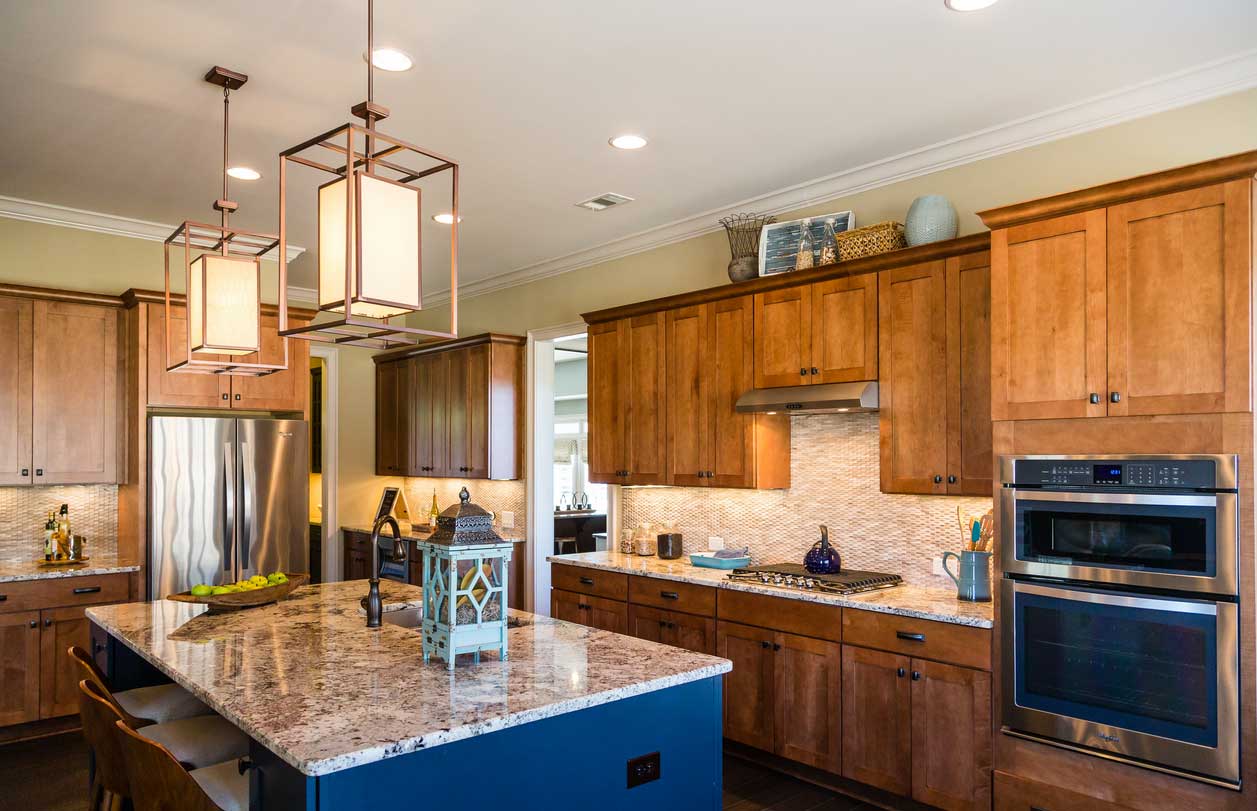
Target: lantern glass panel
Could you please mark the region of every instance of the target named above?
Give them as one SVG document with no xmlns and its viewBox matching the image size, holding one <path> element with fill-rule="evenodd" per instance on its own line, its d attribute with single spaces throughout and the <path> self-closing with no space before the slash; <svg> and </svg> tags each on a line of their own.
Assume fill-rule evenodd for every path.
<svg viewBox="0 0 1257 811">
<path fill-rule="evenodd" d="M 189 282 L 187 292 L 187 318 L 191 351 L 195 353 L 241 355 L 256 353 L 259 349 L 260 264 L 257 259 L 235 257 L 216 254 L 205 254 L 192 261 L 189 267 Z"/>
</svg>

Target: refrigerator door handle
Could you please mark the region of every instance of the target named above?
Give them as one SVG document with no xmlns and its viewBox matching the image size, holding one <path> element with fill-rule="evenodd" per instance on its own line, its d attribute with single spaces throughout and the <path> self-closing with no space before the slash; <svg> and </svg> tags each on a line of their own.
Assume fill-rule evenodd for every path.
<svg viewBox="0 0 1257 811">
<path fill-rule="evenodd" d="M 240 547 L 239 551 L 241 579 L 257 572 L 246 572 L 251 566 L 250 549 L 254 527 L 255 514 L 254 495 L 256 488 L 256 483 L 253 476 L 255 469 L 252 447 L 242 437 L 239 442 L 241 461 L 239 468 L 241 477 L 240 498 L 242 513 L 240 523 Z"/>
<path fill-rule="evenodd" d="M 230 582 L 234 582 L 235 578 L 233 570 L 234 562 L 233 558 L 235 546 L 236 508 L 235 464 L 233 443 L 229 442 L 223 444 L 223 460 L 224 482 L 223 493 L 224 525 L 222 558 L 224 571 L 232 573 Z"/>
</svg>

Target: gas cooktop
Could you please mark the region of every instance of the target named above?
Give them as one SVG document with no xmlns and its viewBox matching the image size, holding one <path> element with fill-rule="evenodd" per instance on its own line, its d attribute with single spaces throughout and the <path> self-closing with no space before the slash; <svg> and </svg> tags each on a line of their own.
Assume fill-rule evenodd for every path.
<svg viewBox="0 0 1257 811">
<path fill-rule="evenodd" d="M 731 580 L 746 581 L 756 581 L 769 585 L 843 595 L 894 587 L 902 584 L 902 578 L 898 575 L 848 569 L 834 574 L 814 574 L 807 572 L 803 565 L 785 563 L 734 569 L 728 576 Z"/>
</svg>

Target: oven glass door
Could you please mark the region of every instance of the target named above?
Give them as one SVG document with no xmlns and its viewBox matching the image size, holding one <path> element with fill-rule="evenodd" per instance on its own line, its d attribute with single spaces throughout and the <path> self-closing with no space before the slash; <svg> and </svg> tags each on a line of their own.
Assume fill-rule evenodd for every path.
<svg viewBox="0 0 1257 811">
<path fill-rule="evenodd" d="M 1004 497 L 1012 499 L 1013 565 L 1005 570 L 1021 573 L 1230 594 L 1236 593 L 1233 580 L 1235 547 L 1234 494 L 1150 494 L 1007 490 Z"/>
</svg>

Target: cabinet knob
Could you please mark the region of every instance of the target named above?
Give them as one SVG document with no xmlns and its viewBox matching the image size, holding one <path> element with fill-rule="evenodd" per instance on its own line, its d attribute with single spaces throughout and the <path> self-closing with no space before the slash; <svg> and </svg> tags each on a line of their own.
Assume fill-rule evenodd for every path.
<svg viewBox="0 0 1257 811">
<path fill-rule="evenodd" d="M 658 623 L 660 628 L 665 628 L 667 624 L 664 620 L 659 620 Z"/>
<path fill-rule="evenodd" d="M 45 618 L 44 622 L 44 626 L 47 627 L 51 627 L 53 624 L 53 620 L 50 618 Z"/>
<path fill-rule="evenodd" d="M 933 477 L 933 481 L 936 485 L 937 484 L 942 482 L 942 478 L 941 475 L 936 475 Z"/>
<path fill-rule="evenodd" d="M 800 369 L 800 375 L 805 377 L 808 373 L 808 369 L 804 367 Z"/>
<path fill-rule="evenodd" d="M 954 475 L 948 475 L 947 480 L 948 484 L 955 484 L 957 480 L 956 476 Z"/>
<path fill-rule="evenodd" d="M 241 400 L 241 395 L 239 394 L 235 394 L 234 396 L 234 400 L 239 401 Z"/>
<path fill-rule="evenodd" d="M 29 468 L 24 468 L 22 469 L 21 470 L 21 476 L 26 477 L 30 475 L 30 473 Z"/>
<path fill-rule="evenodd" d="M 774 651 L 778 651 L 781 649 L 781 645 L 779 643 L 775 643 L 771 646 Z"/>
<path fill-rule="evenodd" d="M 921 677 L 921 673 L 915 669 L 912 673 L 911 677 L 913 681 L 919 681 Z"/>
<path fill-rule="evenodd" d="M 29 623 L 29 627 L 33 629 L 37 628 L 39 623 L 35 620 L 31 620 Z"/>
<path fill-rule="evenodd" d="M 1100 394 L 1092 392 L 1089 396 L 1089 402 L 1092 404 L 1100 404 Z"/>
<path fill-rule="evenodd" d="M 227 393 L 223 393 L 222 396 L 222 400 L 227 401 L 229 400 L 229 394 Z"/>
<path fill-rule="evenodd" d="M 1120 393 L 1116 391 L 1112 391 L 1110 394 L 1110 403 L 1119 403 L 1121 399 Z"/>
<path fill-rule="evenodd" d="M 816 367 L 811 367 L 810 371 L 812 375 L 818 375 L 820 370 Z"/>
<path fill-rule="evenodd" d="M 767 649 L 771 648 L 772 645 L 773 644 L 767 641 L 761 641 L 761 648 L 763 649 Z"/>
<path fill-rule="evenodd" d="M 35 472 L 35 475 L 41 477 L 45 474 L 42 468 L 37 468 Z"/>
<path fill-rule="evenodd" d="M 897 677 L 901 678 L 905 676 L 906 672 L 905 668 L 899 667 L 897 670 Z"/>
</svg>

